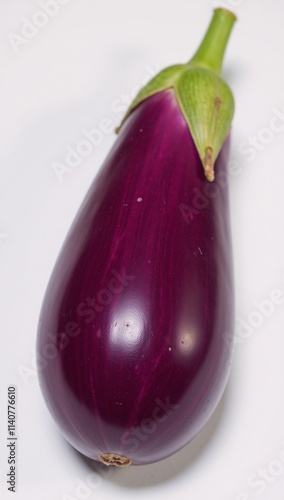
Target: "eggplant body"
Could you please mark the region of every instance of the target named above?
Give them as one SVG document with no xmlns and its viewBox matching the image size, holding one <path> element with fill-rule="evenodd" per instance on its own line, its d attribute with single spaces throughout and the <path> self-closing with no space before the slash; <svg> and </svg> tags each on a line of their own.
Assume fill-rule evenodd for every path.
<svg viewBox="0 0 284 500">
<path fill-rule="evenodd" d="M 234 306 L 232 259 L 226 165 L 228 158 L 228 139 L 223 147 L 215 165 L 216 181 L 211 184 L 205 179 L 201 162 L 192 138 L 173 91 L 168 89 L 146 99 L 127 118 L 110 153 L 92 185 L 67 236 L 49 283 L 40 315 L 37 343 L 39 381 L 47 406 L 65 437 L 81 453 L 95 460 L 102 454 L 113 453 L 130 459 L 134 465 L 149 464 L 168 457 L 186 445 L 200 431 L 214 411 L 225 388 L 231 362 L 232 346 L 229 340 L 233 330 Z"/>
</svg>

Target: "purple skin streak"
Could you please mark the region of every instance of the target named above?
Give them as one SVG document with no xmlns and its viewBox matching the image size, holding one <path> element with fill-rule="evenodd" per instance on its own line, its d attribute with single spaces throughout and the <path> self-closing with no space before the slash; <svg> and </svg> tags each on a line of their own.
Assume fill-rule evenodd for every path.
<svg viewBox="0 0 284 500">
<path fill-rule="evenodd" d="M 38 332 L 37 347 L 39 381 L 47 406 L 66 439 L 83 454 L 97 461 L 100 454 L 113 453 L 130 458 L 134 465 L 149 464 L 168 457 L 186 445 L 205 425 L 221 398 L 229 373 L 232 349 L 228 334 L 233 333 L 234 305 L 231 244 L 226 167 L 229 146 L 227 140 L 215 165 L 216 181 L 210 183 L 206 180 L 196 148 L 172 90 L 168 90 L 148 98 L 134 110 L 123 125 L 112 149 L 87 195 L 69 232 L 50 280 L 41 312 Z"/>
</svg>

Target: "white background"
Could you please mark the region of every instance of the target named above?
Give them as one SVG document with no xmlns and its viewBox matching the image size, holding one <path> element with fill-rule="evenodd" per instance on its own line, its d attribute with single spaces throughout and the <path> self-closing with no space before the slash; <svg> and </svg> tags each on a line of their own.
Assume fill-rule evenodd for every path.
<svg viewBox="0 0 284 500">
<path fill-rule="evenodd" d="M 213 4 L 211 0 L 142 0 L 68 0 L 53 17 L 39 18 L 37 13 L 42 10 L 37 0 L 0 0 L 1 53 L 0 58 L 0 143 L 1 173 L 0 192 L 1 330 L 0 453 L 1 499 L 12 498 L 6 486 L 7 460 L 7 385 L 16 384 L 18 397 L 17 426 L 18 441 L 16 498 L 34 500 L 158 498 L 168 499 L 186 497 L 194 500 L 284 500 L 284 330 L 283 326 L 284 296 L 284 130 L 283 0 L 230 0 Z M 233 367 L 223 399 L 211 421 L 194 441 L 174 456 L 154 465 L 121 469 L 93 467 L 66 443 L 47 411 L 37 383 L 34 354 L 38 316 L 49 277 L 67 231 L 93 178 L 116 138 L 113 133 L 103 133 L 101 142 L 74 168 L 64 174 L 60 181 L 52 166 L 56 161 L 65 164 L 68 145 L 75 149 L 83 138 L 82 129 L 100 128 L 101 119 L 111 120 L 111 129 L 118 125 L 131 95 L 160 68 L 190 58 L 206 29 L 214 7 L 222 5 L 235 10 L 238 16 L 225 58 L 224 75 L 234 92 L 236 104 L 232 133 L 231 161 L 235 162 L 236 171 L 230 182 L 231 212 L 236 288 L 236 342 Z M 20 36 L 25 17 L 30 21 L 46 23 L 16 47 L 7 36 L 12 32 Z M 256 301 L 270 300 L 267 316 L 257 310 Z M 281 303 L 273 306 L 270 299 L 276 297 L 277 288 Z"/>
</svg>

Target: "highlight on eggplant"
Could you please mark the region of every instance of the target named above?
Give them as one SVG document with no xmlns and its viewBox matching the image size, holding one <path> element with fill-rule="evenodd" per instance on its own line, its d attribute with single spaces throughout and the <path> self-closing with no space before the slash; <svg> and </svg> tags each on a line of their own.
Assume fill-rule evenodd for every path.
<svg viewBox="0 0 284 500">
<path fill-rule="evenodd" d="M 205 425 L 214 411 L 224 391 L 231 367 L 234 314 L 234 293 L 231 236 L 227 182 L 226 176 L 229 153 L 229 136 L 234 107 L 232 93 L 220 75 L 225 48 L 235 19 L 233 14 L 223 9 L 216 9 L 207 32 L 199 48 L 189 63 L 176 65 L 162 71 L 139 92 L 118 130 L 118 138 L 92 184 L 65 240 L 48 285 L 40 314 L 37 339 L 37 358 L 39 382 L 47 407 L 65 438 L 84 455 L 105 464 L 120 467 L 153 463 L 172 455 L 189 443 Z M 202 193 L 210 186 L 215 187 L 218 174 L 222 174 L 223 186 L 216 196 L 210 196 L 199 211 L 189 216 L 190 225 L 181 214 L 181 207 L 195 206 L 197 192 Z"/>
</svg>

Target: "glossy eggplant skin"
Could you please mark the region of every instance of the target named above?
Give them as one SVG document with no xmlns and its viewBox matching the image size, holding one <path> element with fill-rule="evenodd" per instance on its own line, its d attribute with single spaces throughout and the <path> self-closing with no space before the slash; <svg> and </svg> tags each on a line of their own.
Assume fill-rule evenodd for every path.
<svg viewBox="0 0 284 500">
<path fill-rule="evenodd" d="M 149 464 L 168 457 L 186 445 L 203 427 L 215 409 L 225 388 L 231 362 L 232 346 L 230 340 L 233 329 L 234 307 L 232 256 L 226 167 L 229 146 L 227 140 L 216 162 L 216 179 L 213 184 L 206 181 L 196 148 L 172 90 L 166 90 L 148 98 L 133 111 L 124 124 L 112 149 L 91 187 L 67 236 L 49 283 L 40 316 L 37 343 L 38 371 L 40 384 L 47 406 L 65 437 L 81 453 L 96 460 L 100 454 L 113 453 L 129 457 L 134 465 Z"/>
</svg>

